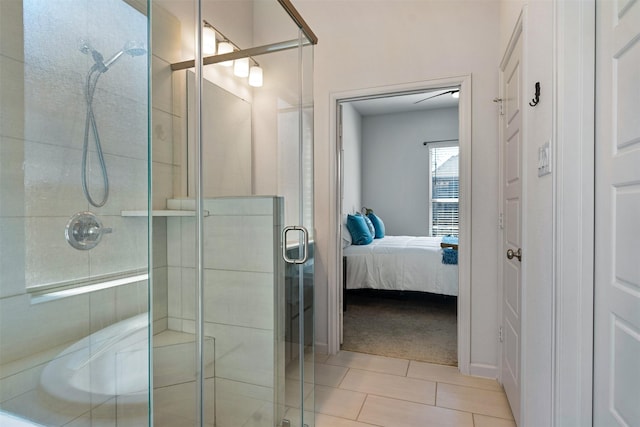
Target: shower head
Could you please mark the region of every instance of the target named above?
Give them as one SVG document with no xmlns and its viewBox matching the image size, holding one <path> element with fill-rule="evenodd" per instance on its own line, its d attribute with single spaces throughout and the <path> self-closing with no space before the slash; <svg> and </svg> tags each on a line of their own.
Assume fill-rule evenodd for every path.
<svg viewBox="0 0 640 427">
<path fill-rule="evenodd" d="M 132 41 L 128 41 L 122 49 L 114 55 L 103 63 L 104 69 L 100 71 L 105 72 L 109 69 L 110 65 L 111 66 L 125 53 L 133 57 L 143 55 L 147 53 L 147 51 L 142 43 Z"/>
</svg>

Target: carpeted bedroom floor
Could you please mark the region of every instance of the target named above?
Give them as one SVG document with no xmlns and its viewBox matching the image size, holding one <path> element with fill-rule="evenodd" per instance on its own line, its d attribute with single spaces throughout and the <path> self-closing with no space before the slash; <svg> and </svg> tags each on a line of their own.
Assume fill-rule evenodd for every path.
<svg viewBox="0 0 640 427">
<path fill-rule="evenodd" d="M 357 290 L 347 292 L 347 310 L 344 314 L 343 343 L 342 350 L 352 351 L 447 365 L 457 366 L 457 298 L 440 295 L 417 293 L 391 293 L 384 291 Z"/>
</svg>

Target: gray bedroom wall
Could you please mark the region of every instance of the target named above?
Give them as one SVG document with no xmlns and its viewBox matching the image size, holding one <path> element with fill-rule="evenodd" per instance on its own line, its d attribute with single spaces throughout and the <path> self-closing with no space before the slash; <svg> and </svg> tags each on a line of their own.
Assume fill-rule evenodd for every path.
<svg viewBox="0 0 640 427">
<path fill-rule="evenodd" d="M 445 109 L 362 117 L 362 205 L 372 209 L 384 220 L 387 235 L 428 235 L 428 153 L 423 141 L 458 139 L 458 108 L 449 108 Z"/>
<path fill-rule="evenodd" d="M 358 211 L 362 208 L 362 170 L 361 166 L 362 138 L 362 117 L 350 103 L 343 103 L 343 144 L 344 182 L 343 202 L 342 213 L 351 213 Z"/>
</svg>

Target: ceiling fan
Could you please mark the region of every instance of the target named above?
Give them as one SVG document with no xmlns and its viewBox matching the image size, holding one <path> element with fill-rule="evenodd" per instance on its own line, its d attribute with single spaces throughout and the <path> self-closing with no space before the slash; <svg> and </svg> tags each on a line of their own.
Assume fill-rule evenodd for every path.
<svg viewBox="0 0 640 427">
<path fill-rule="evenodd" d="M 414 105 L 427 100 L 444 95 L 449 94 L 450 94 L 456 98 L 459 93 L 460 89 L 453 89 L 434 95 L 430 96 L 426 98 L 414 102 Z"/>
</svg>

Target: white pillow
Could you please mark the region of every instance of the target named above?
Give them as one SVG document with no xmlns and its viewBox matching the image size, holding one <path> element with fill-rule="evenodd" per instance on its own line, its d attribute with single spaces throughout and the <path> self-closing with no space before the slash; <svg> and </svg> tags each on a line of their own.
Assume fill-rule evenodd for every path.
<svg viewBox="0 0 640 427">
<path fill-rule="evenodd" d="M 342 247 L 344 248 L 352 244 L 352 238 L 351 234 L 346 225 L 347 219 L 347 214 L 343 214 L 342 217 Z"/>
</svg>

